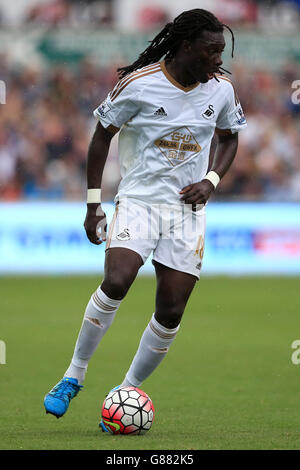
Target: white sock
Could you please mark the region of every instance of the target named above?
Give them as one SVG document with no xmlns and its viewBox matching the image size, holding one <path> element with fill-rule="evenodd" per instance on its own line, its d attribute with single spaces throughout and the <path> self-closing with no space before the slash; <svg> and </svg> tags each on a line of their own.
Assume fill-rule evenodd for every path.
<svg viewBox="0 0 300 470">
<path fill-rule="evenodd" d="M 71 363 L 64 376 L 67 377 L 77 378 L 79 384 L 83 383 L 87 369 L 89 361 L 96 349 L 100 341 L 110 326 L 113 320 L 121 302 L 120 300 L 109 299 L 99 286 L 92 296 L 86 308 L 81 328 L 79 333 Z"/>
<path fill-rule="evenodd" d="M 121 386 L 133 386 L 138 387 L 155 369 L 166 355 L 179 329 L 179 326 L 173 329 L 166 328 L 159 323 L 158 323 L 153 314 L 153 315 L 142 336 L 137 353 L 134 358 L 123 382 Z"/>
</svg>

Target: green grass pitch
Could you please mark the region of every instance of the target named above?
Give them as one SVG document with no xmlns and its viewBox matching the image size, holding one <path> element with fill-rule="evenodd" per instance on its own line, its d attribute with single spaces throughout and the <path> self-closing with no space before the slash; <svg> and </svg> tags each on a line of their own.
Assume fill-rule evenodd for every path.
<svg viewBox="0 0 300 470">
<path fill-rule="evenodd" d="M 149 449 L 153 450 L 212 449 L 300 449 L 300 366 L 292 363 L 292 342 L 300 338 L 299 278 L 248 278 L 204 277 L 197 284 L 186 310 L 179 333 L 166 358 L 155 372 L 141 387 L 152 397 L 156 410 L 155 420 L 151 430 L 145 436 L 113 436 L 101 433 L 98 427 L 101 405 L 106 393 L 121 381 L 137 348 L 140 337 L 154 309 L 155 279 L 138 277 L 120 308 L 117 317 L 91 360 L 84 389 L 72 402 L 66 415 L 58 420 L 44 411 L 43 396 L 62 376 L 69 363 L 87 301 L 101 280 L 94 277 L 24 278 L 1 278 L 0 287 L 0 339 L 6 343 L 6 364 L 0 365 L 0 449 L 83 449 L 130 450 Z"/>
</svg>

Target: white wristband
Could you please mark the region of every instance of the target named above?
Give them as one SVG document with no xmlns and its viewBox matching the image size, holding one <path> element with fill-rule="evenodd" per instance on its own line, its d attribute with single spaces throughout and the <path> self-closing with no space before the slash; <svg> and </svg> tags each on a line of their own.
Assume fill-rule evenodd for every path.
<svg viewBox="0 0 300 470">
<path fill-rule="evenodd" d="M 209 180 L 213 185 L 216 188 L 220 181 L 220 178 L 218 174 L 214 171 L 209 171 L 205 177 L 203 178 Z"/>
<path fill-rule="evenodd" d="M 101 189 L 95 188 L 91 189 L 88 189 L 87 192 L 87 203 L 98 203 L 98 205 L 101 201 Z"/>
</svg>

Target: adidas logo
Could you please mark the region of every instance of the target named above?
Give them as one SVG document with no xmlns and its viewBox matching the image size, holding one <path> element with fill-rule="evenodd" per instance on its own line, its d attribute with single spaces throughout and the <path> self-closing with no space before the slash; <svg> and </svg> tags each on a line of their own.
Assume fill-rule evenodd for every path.
<svg viewBox="0 0 300 470">
<path fill-rule="evenodd" d="M 202 266 L 202 262 L 201 261 L 196 265 L 196 269 L 200 270 Z"/>
<path fill-rule="evenodd" d="M 167 114 L 163 107 L 161 107 L 155 111 L 154 115 L 157 116 L 167 116 Z"/>
</svg>

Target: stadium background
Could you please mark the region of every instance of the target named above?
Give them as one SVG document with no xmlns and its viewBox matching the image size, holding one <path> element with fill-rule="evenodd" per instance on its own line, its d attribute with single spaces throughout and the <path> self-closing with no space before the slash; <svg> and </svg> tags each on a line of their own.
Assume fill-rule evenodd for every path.
<svg viewBox="0 0 300 470">
<path fill-rule="evenodd" d="M 93 247 L 86 239 L 82 224 L 85 210 L 86 184 L 85 173 L 87 148 L 96 123 L 92 112 L 102 101 L 117 81 L 116 68 L 135 59 L 163 24 L 181 11 L 181 2 L 171 1 L 134 2 L 130 0 L 98 1 L 26 1 L 10 2 L 1 0 L 0 65 L 0 78 L 6 85 L 6 104 L 1 104 L 0 131 L 0 273 L 102 272 L 104 247 Z M 203 273 L 300 273 L 300 221 L 299 212 L 300 190 L 300 136 L 299 131 L 300 109 L 296 81 L 300 79 L 299 2 L 207 1 L 188 0 L 185 7 L 208 7 L 233 27 L 236 35 L 235 59 L 231 60 L 230 35 L 226 33 L 227 46 L 223 63 L 231 71 L 248 120 L 248 129 L 241 133 L 238 155 L 231 169 L 221 182 L 208 207 L 206 251 Z M 116 137 L 112 143 L 103 179 L 103 200 L 108 203 L 113 200 L 120 179 Z M 223 201 L 244 204 L 236 213 L 236 206 L 222 206 Z M 106 204 L 109 221 L 113 210 L 112 204 Z M 144 271 L 153 273 L 150 261 Z"/>
<path fill-rule="evenodd" d="M 300 217 L 300 33 L 300 1 L 210 0 L 185 0 L 184 9 L 203 7 L 211 10 L 234 30 L 236 39 L 234 61 L 230 56 L 230 35 L 225 32 L 227 44 L 223 65 L 231 71 L 248 121 L 248 128 L 241 133 L 238 154 L 232 167 L 222 181 L 207 207 L 208 220 L 203 275 L 189 304 L 182 331 L 168 357 L 145 387 L 157 408 L 156 425 L 145 441 L 100 440 L 96 428 L 100 402 L 107 389 L 120 382 L 120 370 L 125 371 L 136 349 L 136 344 L 153 310 L 155 282 L 153 278 L 140 276 L 122 305 L 112 333 L 103 339 L 103 345 L 92 360 L 87 380 L 85 396 L 72 403 L 73 410 L 59 424 L 42 416 L 42 396 L 66 369 L 87 300 L 101 278 L 103 270 L 104 248 L 89 244 L 84 231 L 86 185 L 85 172 L 87 148 L 96 123 L 92 114 L 117 80 L 116 67 L 130 63 L 164 24 L 182 11 L 182 2 L 178 0 L 14 0 L 0 0 L 0 340 L 1 406 L 0 447 L 4 449 L 95 448 L 109 449 L 300 448 L 299 422 L 298 371 L 291 359 L 291 346 L 299 331 Z M 103 179 L 103 197 L 109 221 L 113 211 L 112 201 L 119 182 L 117 142 L 113 139 Z M 143 269 L 144 274 L 154 273 L 150 261 Z M 197 419 L 197 426 L 191 430 L 185 422 Z"/>
</svg>

